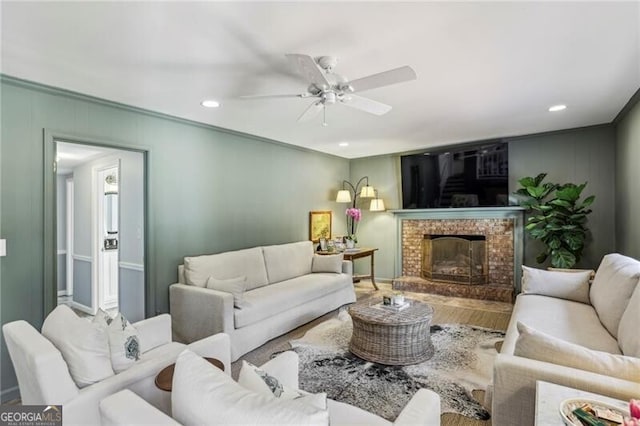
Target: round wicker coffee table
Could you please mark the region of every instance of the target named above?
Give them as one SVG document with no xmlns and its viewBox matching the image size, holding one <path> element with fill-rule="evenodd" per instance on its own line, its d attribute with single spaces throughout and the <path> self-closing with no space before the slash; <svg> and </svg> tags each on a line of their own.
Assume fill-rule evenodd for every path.
<svg viewBox="0 0 640 426">
<path fill-rule="evenodd" d="M 349 347 L 350 351 L 355 355 L 366 360 L 387 365 L 407 365 L 419 363 L 428 360 L 433 356 L 434 350 L 431 340 L 430 329 L 433 312 L 433 308 L 427 304 L 416 300 L 408 300 L 410 306 L 398 312 L 385 307 L 376 301 L 353 304 L 349 309 L 353 324 L 353 332 Z"/>
</svg>

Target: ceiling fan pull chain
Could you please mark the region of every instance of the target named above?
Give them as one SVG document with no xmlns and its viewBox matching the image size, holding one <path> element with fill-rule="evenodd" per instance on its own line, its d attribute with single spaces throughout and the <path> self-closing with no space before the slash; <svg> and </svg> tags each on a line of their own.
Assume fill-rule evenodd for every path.
<svg viewBox="0 0 640 426">
<path fill-rule="evenodd" d="M 326 121 L 326 105 L 323 105 L 323 121 L 322 125 L 325 127 L 329 126 L 328 125 Z"/>
</svg>

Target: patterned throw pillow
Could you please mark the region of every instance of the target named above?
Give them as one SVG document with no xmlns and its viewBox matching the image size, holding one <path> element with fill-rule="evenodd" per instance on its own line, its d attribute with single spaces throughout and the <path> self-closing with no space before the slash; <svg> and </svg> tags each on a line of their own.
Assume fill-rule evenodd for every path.
<svg viewBox="0 0 640 426">
<path fill-rule="evenodd" d="M 326 393 L 313 394 L 300 390 L 289 387 L 281 383 L 278 379 L 252 364 L 243 360 L 242 365 L 237 382 L 246 389 L 261 394 L 284 400 L 292 400 L 304 397 L 309 403 L 315 407 L 323 410 L 327 408 L 326 401 Z"/>
<path fill-rule="evenodd" d="M 108 333 L 112 367 L 115 372 L 118 373 L 127 369 L 136 361 L 140 360 L 140 342 L 137 330 L 131 324 L 122 313 L 118 312 L 113 319 L 104 310 L 100 309 L 92 322 L 105 326 Z"/>
</svg>

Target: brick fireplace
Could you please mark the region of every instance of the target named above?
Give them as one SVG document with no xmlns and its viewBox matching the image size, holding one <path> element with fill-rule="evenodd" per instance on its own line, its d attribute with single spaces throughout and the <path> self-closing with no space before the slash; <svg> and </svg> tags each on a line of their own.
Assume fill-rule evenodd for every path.
<svg viewBox="0 0 640 426">
<path fill-rule="evenodd" d="M 439 209 L 415 211 L 408 210 L 394 211 L 397 217 L 399 229 L 399 265 L 401 269 L 392 283 L 395 289 L 488 300 L 511 301 L 519 288 L 520 268 L 522 261 L 522 210 L 517 208 Z"/>
</svg>

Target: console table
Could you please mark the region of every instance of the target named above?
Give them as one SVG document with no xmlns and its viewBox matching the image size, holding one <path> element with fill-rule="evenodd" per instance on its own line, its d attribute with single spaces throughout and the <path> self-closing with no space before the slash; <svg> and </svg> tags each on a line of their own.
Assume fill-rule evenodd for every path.
<svg viewBox="0 0 640 426">
<path fill-rule="evenodd" d="M 343 252 L 344 260 L 348 260 L 353 262 L 354 260 L 367 257 L 371 257 L 370 269 L 370 273 L 367 275 L 353 275 L 353 281 L 354 283 L 358 282 L 362 279 L 370 278 L 372 284 L 376 290 L 380 290 L 379 289 L 375 281 L 374 263 L 374 254 L 379 248 L 356 248 L 354 249 L 347 249 Z M 326 255 L 336 254 L 335 252 L 319 251 L 318 250 L 317 254 Z"/>
</svg>

